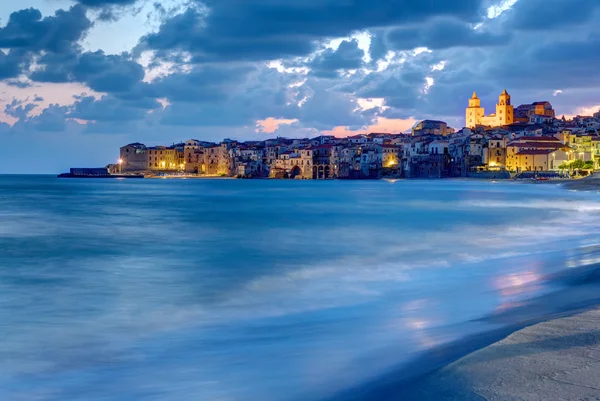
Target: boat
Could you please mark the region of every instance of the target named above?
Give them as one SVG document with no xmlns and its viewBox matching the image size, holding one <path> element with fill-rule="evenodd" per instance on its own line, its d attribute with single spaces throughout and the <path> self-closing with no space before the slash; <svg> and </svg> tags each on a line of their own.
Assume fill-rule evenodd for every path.
<svg viewBox="0 0 600 401">
<path fill-rule="evenodd" d="M 105 178 L 119 179 L 140 178 L 144 178 L 144 174 L 111 174 L 107 168 L 71 168 L 69 173 L 63 173 L 58 175 L 57 178 Z"/>
</svg>

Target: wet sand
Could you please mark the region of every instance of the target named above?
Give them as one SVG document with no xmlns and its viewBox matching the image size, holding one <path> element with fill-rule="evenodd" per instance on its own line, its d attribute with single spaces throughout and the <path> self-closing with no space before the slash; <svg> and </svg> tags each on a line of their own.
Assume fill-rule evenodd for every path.
<svg viewBox="0 0 600 401">
<path fill-rule="evenodd" d="M 460 401 L 551 401 L 600 400 L 600 272 L 598 264 L 560 273 L 548 279 L 566 285 L 562 290 L 541 296 L 526 306 L 485 317 L 481 321 L 497 325 L 498 329 L 478 334 L 432 349 L 407 366 L 403 366 L 360 386 L 346 390 L 323 400 L 330 401 L 442 401 L 447 400 Z"/>
<path fill-rule="evenodd" d="M 595 173 L 595 174 L 589 177 L 577 180 L 571 180 L 564 183 L 564 187 L 570 190 L 593 191 L 600 191 L 600 177 L 599 173 Z"/>
</svg>

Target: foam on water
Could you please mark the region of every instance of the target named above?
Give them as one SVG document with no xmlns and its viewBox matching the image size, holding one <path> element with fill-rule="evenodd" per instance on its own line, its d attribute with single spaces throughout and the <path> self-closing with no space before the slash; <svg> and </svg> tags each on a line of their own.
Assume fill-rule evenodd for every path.
<svg viewBox="0 0 600 401">
<path fill-rule="evenodd" d="M 3 207 L 0 223 L 0 336 L 0 399 L 83 400 L 313 400 L 354 385 L 414 357 L 417 353 L 486 328 L 484 323 L 472 323 L 484 315 L 525 305 L 529 299 L 557 288 L 545 278 L 566 269 L 598 262 L 598 254 L 579 255 L 575 249 L 600 242 L 600 199 L 594 194 L 568 192 L 556 187 L 461 181 L 323 182 L 204 180 L 61 181 L 48 177 L 0 177 Z"/>
</svg>

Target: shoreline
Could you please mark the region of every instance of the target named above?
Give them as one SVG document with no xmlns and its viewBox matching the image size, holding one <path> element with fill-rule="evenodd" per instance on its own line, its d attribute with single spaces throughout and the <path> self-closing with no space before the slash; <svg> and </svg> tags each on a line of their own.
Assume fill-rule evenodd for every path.
<svg viewBox="0 0 600 401">
<path fill-rule="evenodd" d="M 488 315 L 476 320 L 500 327 L 491 329 L 446 343 L 422 353 L 410 361 L 357 386 L 346 389 L 319 401 L 360 401 L 383 400 L 397 401 L 458 400 L 479 401 L 485 399 L 500 399 L 538 400 L 542 399 L 573 400 L 581 398 L 511 398 L 497 392 L 485 398 L 477 392 L 486 380 L 500 377 L 501 382 L 504 374 L 521 370 L 525 373 L 530 372 L 522 368 L 522 357 L 529 357 L 529 366 L 546 366 L 524 347 L 522 355 L 515 351 L 507 355 L 498 354 L 499 347 L 529 336 L 542 336 L 548 328 L 561 327 L 565 336 L 573 335 L 572 341 L 578 340 L 578 324 L 565 325 L 563 319 L 587 319 L 586 313 L 597 314 L 598 356 L 600 360 L 600 264 L 562 272 L 546 278 L 549 282 L 562 283 L 565 288 L 533 298 L 528 304 L 505 312 Z M 481 365 L 487 363 L 487 375 L 478 374 Z M 600 364 L 598 364 L 598 376 L 600 379 Z M 551 353 L 552 347 L 545 350 Z M 477 375 L 477 381 L 471 378 Z M 518 378 L 518 374 L 510 377 Z"/>
</svg>

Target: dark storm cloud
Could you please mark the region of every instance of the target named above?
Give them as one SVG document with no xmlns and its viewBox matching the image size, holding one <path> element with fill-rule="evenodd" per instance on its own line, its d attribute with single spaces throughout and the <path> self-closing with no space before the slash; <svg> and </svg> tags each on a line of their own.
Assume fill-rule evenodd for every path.
<svg viewBox="0 0 600 401">
<path fill-rule="evenodd" d="M 385 57 L 388 51 L 388 49 L 384 39 L 385 39 L 386 31 L 382 29 L 380 30 L 376 30 L 373 32 L 371 32 L 371 40 L 369 49 L 369 53 L 373 64 Z"/>
<path fill-rule="evenodd" d="M 138 0 L 75 0 L 79 3 L 86 6 L 93 7 L 99 7 L 119 5 L 130 5 L 134 4 Z"/>
<path fill-rule="evenodd" d="M 317 56 L 314 59 L 309 65 L 314 75 L 324 77 L 338 77 L 338 70 L 346 70 L 357 69 L 363 66 L 364 51 L 359 48 L 357 39 L 342 41 L 336 50 L 331 49 L 327 49 Z"/>
<path fill-rule="evenodd" d="M 594 86 L 600 86 L 600 51 L 600 35 L 596 35 L 585 38 L 566 41 L 551 41 L 534 46 L 517 53 L 512 52 L 499 59 L 497 63 L 491 63 L 484 73 L 490 76 L 494 76 L 511 86 L 531 89 L 536 88 L 561 87 L 584 88 Z"/>
<path fill-rule="evenodd" d="M 0 79 L 14 78 L 19 76 L 25 65 L 29 63 L 29 57 L 18 52 L 9 51 L 8 54 L 1 50 L 0 51 Z"/>
<path fill-rule="evenodd" d="M 498 34 L 481 30 L 475 30 L 469 25 L 461 21 L 454 19 L 435 19 L 429 24 L 416 27 L 394 29 L 388 33 L 387 38 L 390 50 L 409 50 L 418 47 L 426 47 L 433 50 L 457 47 L 486 47 L 500 45 L 504 45 L 510 42 L 511 38 L 510 34 L 506 33 Z"/>
<path fill-rule="evenodd" d="M 92 89 L 99 92 L 106 92 L 110 93 L 119 92 L 125 92 L 131 89 L 135 84 L 140 82 L 144 77 L 144 69 L 140 64 L 132 60 L 128 54 L 114 55 L 107 55 L 101 51 L 83 53 L 73 69 L 73 76 L 75 80 L 86 83 Z"/>
<path fill-rule="evenodd" d="M 519 1 L 506 13 L 504 17 L 509 20 L 507 25 L 509 29 L 531 30 L 545 30 L 564 29 L 567 27 L 584 23 L 590 20 L 594 17 L 594 11 L 600 9 L 600 1 L 596 0 L 529 0 L 525 1 Z"/>
<path fill-rule="evenodd" d="M 368 0 L 293 0 L 285 1 L 263 0 L 210 0 L 201 6 L 189 9 L 163 23 L 158 32 L 147 35 L 142 41 L 142 47 L 153 49 L 168 53 L 174 50 L 190 51 L 196 61 L 249 60 L 265 60 L 305 55 L 315 50 L 317 41 L 327 37 L 343 37 L 354 31 L 409 22 L 413 23 L 427 20 L 433 16 L 446 15 L 470 21 L 476 20 L 481 14 L 482 0 L 460 0 L 449 2 L 445 0 L 416 1 L 410 0 L 395 0 L 383 2 L 375 2 Z"/>
<path fill-rule="evenodd" d="M 248 74 L 258 71 L 256 67 L 252 65 L 243 65 L 230 67 L 205 65 L 203 66 L 195 66 L 190 72 L 182 73 L 175 73 L 156 80 L 149 86 L 152 93 L 159 97 L 167 97 L 171 101 L 194 102 L 217 101 L 226 99 L 236 92 L 236 87 L 244 83 Z"/>
<path fill-rule="evenodd" d="M 63 52 L 69 49 L 76 42 L 81 39 L 85 32 L 90 28 L 92 24 L 85 14 L 85 9 L 80 6 L 73 6 L 68 11 L 62 10 L 57 10 L 54 16 L 43 17 L 40 11 L 32 8 L 18 11 L 11 14 L 7 24 L 0 29 L 0 48 L 21 49 L 32 51 L 38 51 L 43 50 L 55 52 Z"/>
<path fill-rule="evenodd" d="M 105 96 L 97 100 L 91 96 L 81 98 L 75 102 L 66 115 L 69 118 L 74 118 L 91 121 L 117 122 L 137 120 L 143 119 L 147 115 L 149 110 L 161 108 L 161 106 L 156 100 L 148 99 L 141 101 L 125 101 L 109 96 Z"/>
<path fill-rule="evenodd" d="M 37 62 L 41 67 L 30 75 L 31 80 L 42 82 L 52 82 L 56 83 L 77 82 L 85 84 L 97 92 L 118 93 L 126 93 L 132 91 L 136 85 L 140 84 L 144 77 L 144 69 L 140 64 L 133 60 L 129 54 L 125 53 L 117 55 L 108 55 L 101 51 L 77 53 L 72 52 L 59 54 L 55 53 L 49 53 L 42 56 Z"/>
</svg>

